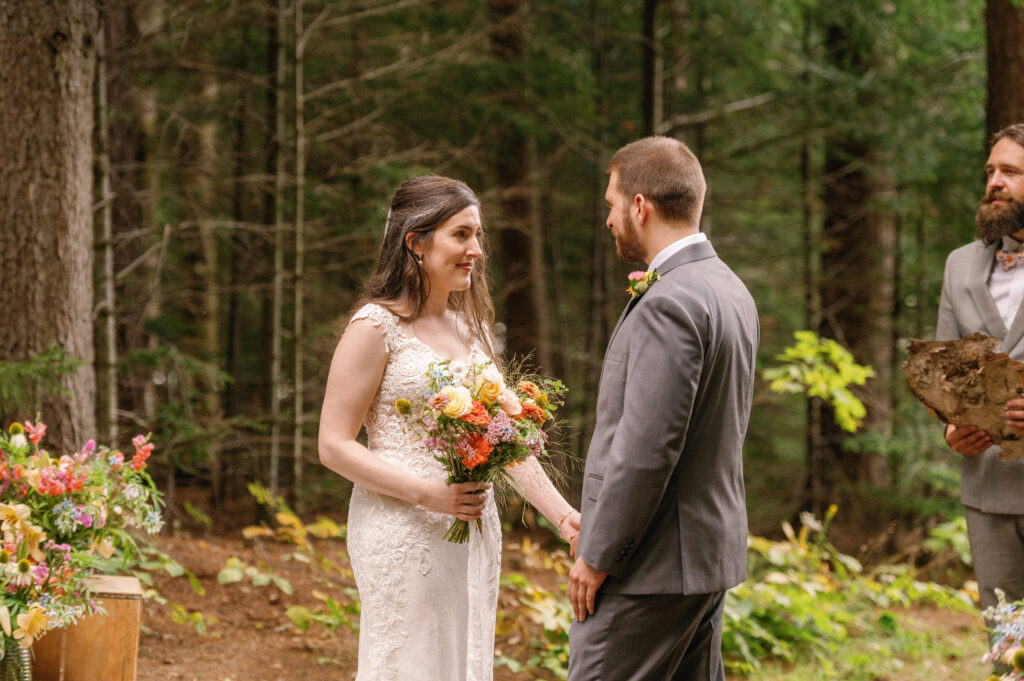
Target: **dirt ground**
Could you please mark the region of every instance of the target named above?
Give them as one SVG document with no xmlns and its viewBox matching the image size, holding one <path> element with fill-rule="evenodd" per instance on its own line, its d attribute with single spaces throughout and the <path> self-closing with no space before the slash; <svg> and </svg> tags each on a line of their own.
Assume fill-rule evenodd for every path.
<svg viewBox="0 0 1024 681">
<path fill-rule="evenodd" d="M 157 574 L 154 585 L 164 599 L 180 606 L 196 620 L 200 612 L 208 632 L 198 634 L 193 623 L 174 622 L 172 606 L 145 601 L 137 681 L 295 681 L 341 681 L 355 678 L 357 635 L 344 626 L 331 633 L 316 625 L 304 634 L 295 628 L 285 613 L 290 606 L 301 605 L 315 610 L 323 607 L 316 595 L 328 588 L 318 567 L 293 559 L 294 546 L 266 539 L 243 539 L 238 533 L 227 537 L 163 537 L 158 541 L 164 550 L 197 576 L 206 593 L 197 595 L 186 579 Z M 519 572 L 551 591 L 556 591 L 565 580 L 553 570 L 540 567 L 523 550 L 523 538 L 530 536 L 522 532 L 506 537 L 504 552 L 505 573 Z M 290 581 L 295 593 L 286 596 L 273 586 L 254 587 L 250 582 L 222 585 L 217 582 L 217 575 L 230 557 L 267 569 Z M 958 641 L 978 633 L 977 619 L 968 614 L 925 610 L 909 613 L 923 627 Z M 524 662 L 531 654 L 530 641 L 541 634 L 537 627 L 520 622 L 500 633 L 495 647 L 505 655 Z M 969 678 L 977 675 L 976 655 L 961 656 L 952 654 L 934 662 L 924 660 L 916 666 L 935 667 L 923 678 Z M 496 667 L 495 681 L 552 680 L 556 677 L 536 668 L 516 675 L 506 667 Z M 318 542 L 318 551 L 345 566 L 342 541 Z M 514 611 L 516 596 L 502 589 L 500 608 Z M 887 681 L 915 680 L 923 677 L 909 673 L 887 677 Z M 348 599 L 336 580 L 331 595 L 337 600 Z"/>
<path fill-rule="evenodd" d="M 355 678 L 358 636 L 347 627 L 339 627 L 333 634 L 315 625 L 304 633 L 297 630 L 285 613 L 293 604 L 321 610 L 324 604 L 314 594 L 328 590 L 317 567 L 293 559 L 294 546 L 269 540 L 247 540 L 240 537 L 193 538 L 164 536 L 158 541 L 162 548 L 196 576 L 205 590 L 205 596 L 196 593 L 186 578 L 156 574 L 154 586 L 167 602 L 181 606 L 191 614 L 199 612 L 208 629 L 205 634 L 198 633 L 192 623 L 175 622 L 172 607 L 151 600 L 145 602 L 137 681 L 295 681 L 341 681 Z M 272 585 L 255 587 L 247 581 L 228 585 L 218 584 L 217 575 L 231 556 L 271 571 L 288 580 L 295 592 L 288 596 Z M 521 536 L 507 539 L 504 558 L 506 572 L 513 570 L 554 591 L 562 579 L 554 571 L 531 568 L 523 561 Z M 521 627 L 498 637 L 496 648 L 508 656 L 525 661 L 530 655 L 529 642 Z M 506 667 L 496 667 L 495 681 L 555 678 L 542 671 L 516 675 Z M 342 541 L 318 542 L 318 550 L 335 562 L 344 562 Z M 502 592 L 503 606 L 512 606 L 513 596 Z M 336 601 L 348 598 L 336 589 L 331 595 Z"/>
</svg>

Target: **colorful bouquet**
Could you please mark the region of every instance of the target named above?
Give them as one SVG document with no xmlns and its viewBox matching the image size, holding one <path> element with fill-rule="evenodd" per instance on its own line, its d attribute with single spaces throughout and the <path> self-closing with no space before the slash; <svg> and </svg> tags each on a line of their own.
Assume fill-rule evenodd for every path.
<svg viewBox="0 0 1024 681">
<path fill-rule="evenodd" d="M 39 447 L 47 428 L 43 423 L 13 423 L 7 431 L 0 433 L 0 628 L 4 645 L 0 647 L 0 657 L 11 638 L 26 649 L 50 628 L 66 626 L 97 609 L 86 580 L 99 566 L 101 560 L 111 558 L 119 548 L 126 563 L 134 555 L 135 543 L 126 528 L 137 527 L 148 533 L 158 533 L 162 527 L 161 498 L 145 468 L 154 446 L 146 435 L 133 438 L 134 454 L 130 457 L 90 440 L 77 454 L 56 456 Z"/>
<path fill-rule="evenodd" d="M 491 361 L 469 365 L 448 361 L 432 363 L 428 369 L 429 391 L 424 398 L 397 399 L 395 409 L 424 436 L 423 444 L 446 469 L 449 483 L 509 481 L 506 468 L 543 453 L 548 439 L 543 427 L 562 403 L 566 388 L 559 380 L 525 374 L 510 381 Z M 449 541 L 462 544 L 468 540 L 470 524 L 457 518 L 444 537 Z"/>
<path fill-rule="evenodd" d="M 995 589 L 998 601 L 997 606 L 988 608 L 982 613 L 986 620 L 992 623 L 991 650 L 984 656 L 983 661 L 1010 668 L 1005 674 L 989 676 L 989 681 L 1024 681 L 1024 601 L 1006 603 L 1005 594 L 999 589 Z"/>
</svg>

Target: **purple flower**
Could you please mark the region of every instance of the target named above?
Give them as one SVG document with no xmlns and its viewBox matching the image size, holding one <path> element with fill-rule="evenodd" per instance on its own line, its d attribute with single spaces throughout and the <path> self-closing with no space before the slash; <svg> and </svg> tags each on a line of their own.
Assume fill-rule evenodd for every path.
<svg viewBox="0 0 1024 681">
<path fill-rule="evenodd" d="M 484 437 L 490 444 L 495 445 L 504 442 L 512 442 L 517 438 L 518 432 L 511 418 L 499 411 L 492 418 Z"/>
</svg>

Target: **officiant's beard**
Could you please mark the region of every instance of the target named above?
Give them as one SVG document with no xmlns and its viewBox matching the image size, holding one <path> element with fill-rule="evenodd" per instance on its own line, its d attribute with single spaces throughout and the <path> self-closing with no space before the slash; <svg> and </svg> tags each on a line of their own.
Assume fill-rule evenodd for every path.
<svg viewBox="0 0 1024 681">
<path fill-rule="evenodd" d="M 628 263 L 635 262 L 644 262 L 646 253 L 641 244 L 639 235 L 630 215 L 628 208 L 622 210 L 621 220 L 622 224 L 621 233 L 615 237 L 617 254 L 621 261 Z"/>
<path fill-rule="evenodd" d="M 981 201 L 976 216 L 976 227 L 979 237 L 987 243 L 991 243 L 1024 229 L 1024 204 L 1011 197 L 986 195 Z M 991 203 L 996 198 L 1005 202 L 1003 206 L 995 206 Z"/>
</svg>

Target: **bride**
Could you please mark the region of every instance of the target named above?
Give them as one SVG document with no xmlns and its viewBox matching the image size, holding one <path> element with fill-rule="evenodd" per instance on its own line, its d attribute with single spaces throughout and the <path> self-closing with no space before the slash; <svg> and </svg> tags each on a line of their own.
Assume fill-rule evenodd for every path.
<svg viewBox="0 0 1024 681">
<path fill-rule="evenodd" d="M 500 570 L 501 528 L 490 485 L 479 483 L 447 484 L 445 470 L 407 428 L 393 406 L 398 398 L 426 393 L 430 363 L 449 360 L 454 371 L 495 357 L 492 332 L 493 308 L 486 280 L 485 237 L 478 198 L 464 182 L 438 176 L 423 176 L 401 184 L 393 197 L 375 270 L 333 356 L 322 409 L 319 442 L 320 462 L 354 483 L 348 518 L 348 549 L 361 601 L 357 681 L 489 681 L 493 675 L 494 631 Z M 556 490 L 533 457 L 510 470 L 523 494 L 571 543 L 578 535 L 580 517 Z M 467 521 L 482 520 L 472 525 L 468 544 L 454 544 L 442 539 L 454 517 Z M 364 422 L 369 443 L 365 447 L 356 440 Z"/>
</svg>

